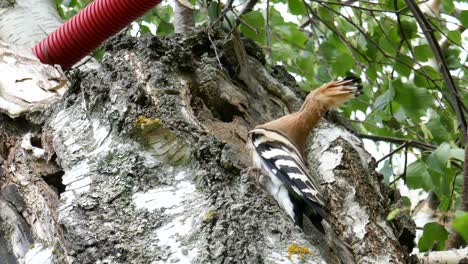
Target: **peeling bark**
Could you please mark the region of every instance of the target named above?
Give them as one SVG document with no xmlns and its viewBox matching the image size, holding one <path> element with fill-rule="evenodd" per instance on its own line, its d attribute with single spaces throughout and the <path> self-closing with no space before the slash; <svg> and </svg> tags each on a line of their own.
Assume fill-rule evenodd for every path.
<svg viewBox="0 0 468 264">
<path fill-rule="evenodd" d="M 14 45 L 4 43 L 0 41 L 0 112 L 6 113 L 11 117 L 17 117 L 23 114 L 33 112 L 46 106 L 60 99 L 70 84 L 62 72 L 50 65 L 45 65 L 39 62 L 31 51 Z"/>
<path fill-rule="evenodd" d="M 463 249 L 456 249 L 445 251 L 439 251 L 422 253 L 418 254 L 418 258 L 421 264 L 459 264 L 468 263 L 468 247 Z"/>
<path fill-rule="evenodd" d="M 28 49 L 30 49 L 37 43 L 50 33 L 56 29 L 63 23 L 52 1 L 48 0 L 0 0 L 0 40 L 18 46 L 22 46 Z"/>
<path fill-rule="evenodd" d="M 144 37 L 138 39 L 120 36 L 110 41 L 101 70 L 80 74 L 77 85 L 71 88 L 59 105 L 41 119 L 46 121 L 30 136 L 30 145 L 20 143 L 28 139 L 27 130 L 15 132 L 1 126 L 2 132 L 15 138 L 6 148 L 11 158 L 3 161 L 6 173 L 0 182 L 1 190 L 14 183 L 24 201 L 24 209 L 15 209 L 16 215 L 23 217 L 32 239 L 20 244 L 28 248 L 13 256 L 18 260 L 34 255 L 52 253 L 51 263 L 290 263 L 289 256 L 293 263 L 325 263 L 327 258 L 320 251 L 321 237 L 304 234 L 280 208 L 270 196 L 255 184 L 247 169 L 250 163 L 245 144 L 247 132 L 256 125 L 296 110 L 302 100 L 302 93 L 291 87 L 291 77 L 279 68 L 271 70 L 264 66 L 260 49 L 237 35 L 229 37 L 221 33 L 211 36 L 220 55 L 217 59 L 210 40 L 203 31 L 187 36 L 176 35 L 166 38 Z M 391 222 L 385 220 L 387 213 L 402 203 L 400 197 L 382 183 L 382 177 L 375 172 L 375 163 L 362 147 L 361 142 L 348 131 L 325 120 L 315 131 L 308 156 L 311 171 L 322 184 L 331 213 L 331 222 L 338 235 L 349 244 L 360 263 L 408 263 L 414 236 L 414 225 L 408 215 L 401 215 Z M 307 248 L 312 253 L 301 256 L 287 249 L 292 243 Z M 47 183 L 47 178 L 61 176 L 65 189 Z M 13 236 L 6 236 L 6 242 L 0 241 L 0 249 L 13 245 Z M 40 137 L 40 132 L 46 133 L 39 146 L 31 140 Z M 24 118 L 26 125 L 33 120 L 32 116 Z M 38 155 L 34 148 L 44 149 Z M 219 68 L 218 59 L 224 66 Z"/>
</svg>

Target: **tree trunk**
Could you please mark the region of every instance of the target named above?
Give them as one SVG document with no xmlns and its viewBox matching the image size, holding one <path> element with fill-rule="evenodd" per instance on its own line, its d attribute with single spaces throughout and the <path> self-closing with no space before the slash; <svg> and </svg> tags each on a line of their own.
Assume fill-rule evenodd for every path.
<svg viewBox="0 0 468 264">
<path fill-rule="evenodd" d="M 247 132 L 256 125 L 296 110 L 301 103 L 304 93 L 298 90 L 293 77 L 280 67 L 267 68 L 261 51 L 252 41 L 242 40 L 238 34 L 219 33 L 210 37 L 216 45 L 218 59 L 206 32 L 197 32 L 186 37 L 176 35 L 166 38 L 146 37 L 140 38 L 116 37 L 107 46 L 108 55 L 99 70 L 80 74 L 62 101 L 40 112 L 15 120 L 2 116 L 0 153 L 2 158 L 0 209 L 0 259 L 6 263 L 80 263 L 278 263 L 287 262 L 289 257 L 296 263 L 324 263 L 327 258 L 319 251 L 323 238 L 304 234 L 265 191 L 258 187 L 246 168 L 251 164 L 245 145 Z M 350 245 L 358 263 L 408 263 L 415 233 L 414 224 L 407 214 L 401 214 L 390 222 L 385 219 L 392 208 L 403 207 L 399 195 L 382 183 L 382 176 L 375 172 L 375 162 L 363 148 L 361 142 L 348 130 L 330 120 L 324 120 L 314 132 L 309 149 L 308 160 L 312 173 L 322 185 L 330 212 L 330 220 L 338 235 Z M 298 247 L 308 248 L 301 254 L 296 252 Z"/>
<path fill-rule="evenodd" d="M 194 11 L 193 8 L 190 3 L 186 0 L 174 0 L 174 29 L 175 33 L 180 33 L 185 34 L 192 33 L 194 29 L 195 25 Z"/>
</svg>

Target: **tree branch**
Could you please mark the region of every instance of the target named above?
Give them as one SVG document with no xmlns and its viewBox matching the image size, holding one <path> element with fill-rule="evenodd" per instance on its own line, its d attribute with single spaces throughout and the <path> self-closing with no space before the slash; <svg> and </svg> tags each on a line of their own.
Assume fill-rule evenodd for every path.
<svg viewBox="0 0 468 264">
<path fill-rule="evenodd" d="M 448 101 L 451 106 L 454 110 L 456 115 L 458 124 L 462 132 L 462 142 L 465 143 L 467 134 L 467 121 L 464 116 L 463 107 L 463 102 L 459 99 L 457 89 L 454 82 L 452 78 L 447 64 L 444 58 L 438 42 L 435 37 L 433 32 L 434 30 L 416 3 L 412 0 L 405 0 L 409 8 L 413 14 L 416 20 L 424 34 L 428 43 L 432 50 L 436 61 L 439 66 L 441 73 L 442 74 L 448 90 L 449 90 L 449 96 Z"/>
<path fill-rule="evenodd" d="M 383 161 L 397 152 L 408 145 L 408 142 L 404 142 L 403 144 L 398 147 L 394 150 L 393 150 L 389 153 L 380 159 L 376 162 L 377 164 Z"/>
<path fill-rule="evenodd" d="M 417 257 L 422 264 L 448 263 L 463 263 L 460 261 L 468 257 L 468 248 L 463 248 L 465 249 L 454 250 L 442 251 L 438 251 L 428 252 L 417 254 Z"/>
<path fill-rule="evenodd" d="M 174 9 L 174 27 L 175 33 L 179 33 L 186 34 L 192 32 L 195 26 L 194 13 L 194 11 L 189 2 L 185 0 L 175 0 Z"/>
<path fill-rule="evenodd" d="M 461 209 L 466 212 L 468 211 L 468 144 L 466 144 L 465 148 L 465 152 L 464 171 L 464 176 L 462 194 L 462 200 Z"/>
<path fill-rule="evenodd" d="M 380 45 L 376 42 L 366 33 L 364 29 L 357 25 L 348 17 L 328 6 L 319 2 L 318 1 L 319 4 L 332 12 L 346 20 L 346 21 L 352 25 L 365 37 L 367 41 L 373 45 L 382 55 L 386 57 L 394 60 L 411 69 L 416 72 L 425 77 L 429 80 L 432 81 L 435 86 L 443 92 L 434 79 L 426 73 L 425 72 L 415 68 L 413 65 L 408 63 L 397 56 L 393 56 L 389 54 L 384 50 L 380 47 Z"/>
<path fill-rule="evenodd" d="M 409 140 L 397 138 L 381 136 L 360 134 L 358 132 L 357 136 L 360 138 L 363 138 L 372 140 L 377 141 L 384 141 L 392 143 L 401 144 L 407 143 L 408 148 L 409 147 L 413 147 L 418 148 L 424 150 L 433 150 L 437 148 L 437 146 L 428 143 L 417 141 Z"/>
<path fill-rule="evenodd" d="M 241 11 L 240 13 L 240 17 L 241 16 L 253 10 L 254 6 L 257 4 L 258 0 L 249 0 L 244 6 Z"/>
</svg>

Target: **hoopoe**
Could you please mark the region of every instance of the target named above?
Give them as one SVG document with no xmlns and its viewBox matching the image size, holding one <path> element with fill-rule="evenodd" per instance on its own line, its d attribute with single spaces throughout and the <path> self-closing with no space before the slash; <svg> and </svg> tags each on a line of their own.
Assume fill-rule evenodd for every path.
<svg viewBox="0 0 468 264">
<path fill-rule="evenodd" d="M 271 194 L 281 207 L 295 222 L 299 227 L 303 228 L 303 215 L 309 218 L 321 233 L 326 234 L 329 227 L 327 220 L 327 210 L 319 188 L 310 174 L 305 162 L 305 155 L 306 142 L 311 130 L 317 124 L 328 109 L 340 106 L 346 101 L 359 95 L 362 89 L 359 77 L 349 77 L 342 80 L 328 83 L 313 91 L 308 95 L 299 111 L 258 126 L 249 133 L 249 139 L 248 143 L 251 150 L 254 166 L 264 172 L 258 179 L 261 185 Z"/>
</svg>

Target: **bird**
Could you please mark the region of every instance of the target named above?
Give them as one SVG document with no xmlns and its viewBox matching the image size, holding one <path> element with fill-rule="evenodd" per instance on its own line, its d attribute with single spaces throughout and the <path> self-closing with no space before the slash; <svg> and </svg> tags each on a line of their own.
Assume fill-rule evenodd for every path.
<svg viewBox="0 0 468 264">
<path fill-rule="evenodd" d="M 257 179 L 262 187 L 276 200 L 279 205 L 294 221 L 296 225 L 303 229 L 303 219 L 305 215 L 321 233 L 329 236 L 330 225 L 327 220 L 328 212 L 325 203 L 325 199 L 321 193 L 318 185 L 311 176 L 305 162 L 305 155 L 307 139 L 311 131 L 329 109 L 338 107 L 350 99 L 358 96 L 362 91 L 361 78 L 352 75 L 341 80 L 336 80 L 325 84 L 309 93 L 301 107 L 297 112 L 284 116 L 256 127 L 248 133 L 248 143 L 254 167 L 261 172 Z"/>
</svg>

